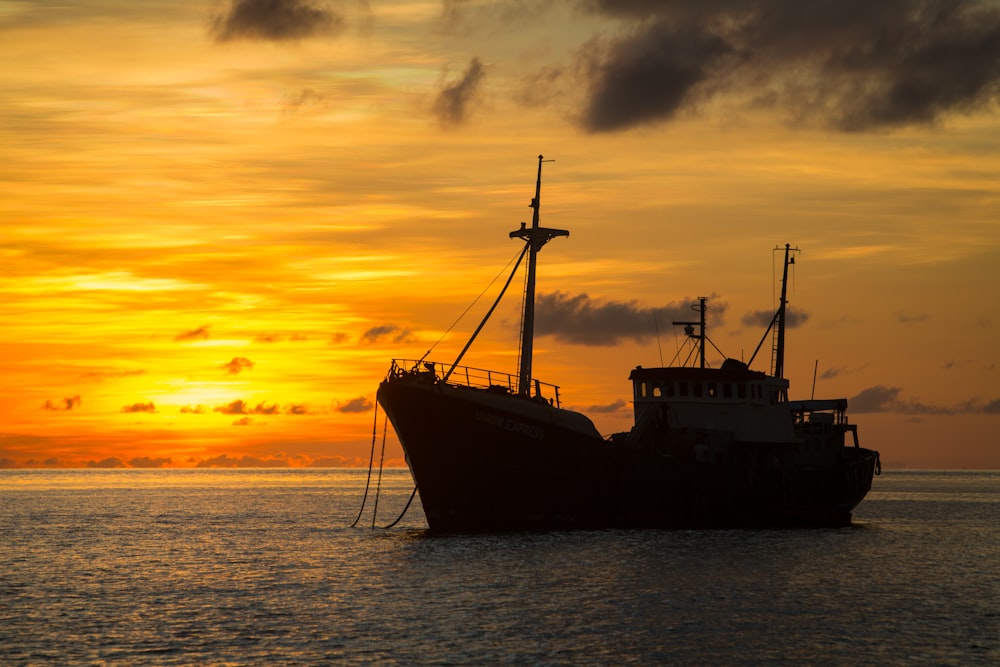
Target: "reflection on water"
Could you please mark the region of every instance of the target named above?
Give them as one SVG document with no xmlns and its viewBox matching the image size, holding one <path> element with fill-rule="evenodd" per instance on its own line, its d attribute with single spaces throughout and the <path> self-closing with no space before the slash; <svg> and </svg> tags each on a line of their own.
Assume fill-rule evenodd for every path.
<svg viewBox="0 0 1000 667">
<path fill-rule="evenodd" d="M 1000 522 L 997 473 L 886 472 L 856 513 L 856 525 L 846 529 L 731 531 L 590 531 L 446 537 L 428 537 L 418 503 L 394 529 L 348 528 L 357 514 L 365 488 L 367 470 L 129 470 L 121 471 L 0 471 L 0 654 L 5 664 L 312 664 L 332 662 L 383 664 L 741 664 L 997 664 L 1000 660 L 1000 576 L 997 528 Z M 378 525 L 395 520 L 413 486 L 406 471 L 391 471 L 382 481 Z"/>
</svg>

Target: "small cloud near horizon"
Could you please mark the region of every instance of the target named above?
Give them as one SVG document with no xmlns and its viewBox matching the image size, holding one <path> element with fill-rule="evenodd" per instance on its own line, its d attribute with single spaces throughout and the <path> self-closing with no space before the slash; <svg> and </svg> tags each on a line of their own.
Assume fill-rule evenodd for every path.
<svg viewBox="0 0 1000 667">
<path fill-rule="evenodd" d="M 129 405 L 124 406 L 120 409 L 122 413 L 156 413 L 157 411 L 153 402 L 139 402 Z"/>
<path fill-rule="evenodd" d="M 252 369 L 256 365 L 252 361 L 245 357 L 233 357 L 230 361 L 220 365 L 220 368 L 224 370 L 229 374 L 238 374 L 244 370 Z"/>
<path fill-rule="evenodd" d="M 370 400 L 363 396 L 358 397 L 344 402 L 338 402 L 335 407 L 335 411 L 343 413 L 361 413 L 369 411 L 373 406 Z"/>
<path fill-rule="evenodd" d="M 211 325 L 203 325 L 195 329 L 177 334 L 173 339 L 176 342 L 182 342 L 200 340 L 206 340 L 210 338 L 210 331 Z"/>
<path fill-rule="evenodd" d="M 77 408 L 82 404 L 82 399 L 78 394 L 71 397 L 67 397 L 54 401 L 48 398 L 42 406 L 42 409 L 50 411 L 71 411 Z"/>
</svg>

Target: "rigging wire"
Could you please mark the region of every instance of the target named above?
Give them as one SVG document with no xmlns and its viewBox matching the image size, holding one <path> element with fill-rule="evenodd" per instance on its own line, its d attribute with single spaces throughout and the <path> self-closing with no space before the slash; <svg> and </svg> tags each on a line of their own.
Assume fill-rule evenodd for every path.
<svg viewBox="0 0 1000 667">
<path fill-rule="evenodd" d="M 449 370 L 443 376 L 442 381 L 447 381 L 452 373 L 457 368 L 459 363 L 491 316 L 497 306 L 498 306 L 518 269 L 521 261 L 528 250 L 529 246 L 527 243 L 520 253 L 516 264 L 494 303 L 490 308 L 481 322 L 467 342 Z"/>
<path fill-rule="evenodd" d="M 522 250 L 514 254 L 511 258 L 500 270 L 496 275 L 470 304 L 466 308 L 438 339 L 424 354 L 418 361 L 418 364 L 424 360 L 451 331 L 478 302 L 482 297 L 499 278 L 503 275 L 507 268 L 524 251 Z"/>
</svg>

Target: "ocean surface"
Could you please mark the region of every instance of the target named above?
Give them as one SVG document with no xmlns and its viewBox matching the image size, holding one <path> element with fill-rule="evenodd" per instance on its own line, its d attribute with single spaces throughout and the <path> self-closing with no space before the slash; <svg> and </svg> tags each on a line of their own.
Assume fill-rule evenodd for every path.
<svg viewBox="0 0 1000 667">
<path fill-rule="evenodd" d="M 385 472 L 373 529 L 371 495 L 359 526 L 353 527 L 366 487 L 367 470 L 287 469 L 279 470 L 0 470 L 0 665 L 305 665 L 346 663 L 388 665 L 653 665 L 813 664 L 818 665 L 1000 665 L 1000 472 L 885 471 L 855 514 L 855 525 L 843 529 L 662 531 L 613 530 L 442 537 L 427 536 L 418 499 L 395 528 L 381 528 L 398 517 L 413 487 L 405 469 Z"/>
</svg>

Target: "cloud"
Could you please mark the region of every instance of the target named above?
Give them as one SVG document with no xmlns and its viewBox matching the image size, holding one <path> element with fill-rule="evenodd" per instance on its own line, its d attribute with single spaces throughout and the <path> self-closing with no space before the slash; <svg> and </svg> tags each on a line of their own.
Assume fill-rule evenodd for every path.
<svg viewBox="0 0 1000 667">
<path fill-rule="evenodd" d="M 897 322 L 904 324 L 920 323 L 929 319 L 929 315 L 924 313 L 908 314 L 900 311 L 896 313 L 896 318 Z"/>
<path fill-rule="evenodd" d="M 356 457 L 331 456 L 320 457 L 311 461 L 307 467 L 356 467 L 369 464 L 367 460 L 363 460 Z"/>
<path fill-rule="evenodd" d="M 647 0 L 586 0 L 584 4 L 590 11 L 621 20 L 626 27 L 614 37 L 591 40 L 577 58 L 588 89 L 581 116 L 583 127 L 593 132 L 618 130 L 664 121 L 722 94 L 743 98 L 746 107 L 771 107 L 782 111 L 793 121 L 818 118 L 828 126 L 847 132 L 935 123 L 945 114 L 985 108 L 997 98 L 1000 87 L 1000 10 L 995 3 L 978 0 L 813 0 L 804 6 L 801 0 L 681 0 L 670 2 Z"/>
<path fill-rule="evenodd" d="M 606 414 L 619 412 L 626 408 L 628 404 L 625 400 L 619 399 L 609 404 L 601 405 L 593 405 L 588 407 L 583 410 L 584 413 L 601 413 Z"/>
<path fill-rule="evenodd" d="M 42 409 L 52 411 L 70 411 L 79 407 L 82 403 L 81 397 L 78 394 L 71 397 L 67 397 L 54 401 L 48 398 L 42 406 Z"/>
<path fill-rule="evenodd" d="M 122 468 L 126 467 L 123 461 L 117 457 L 110 457 L 100 460 L 102 461 L 88 461 L 86 464 L 87 468 L 111 469 L 116 468 Z"/>
<path fill-rule="evenodd" d="M 315 105 L 321 106 L 325 103 L 326 96 L 309 88 L 306 88 L 295 94 L 289 94 L 285 96 L 283 106 L 283 115 L 296 115 L 302 108 Z"/>
<path fill-rule="evenodd" d="M 145 457 L 137 457 L 133 458 L 128 462 L 131 467 L 136 468 L 161 468 L 173 462 L 170 458 L 159 457 L 153 458 L 143 456 Z"/>
<path fill-rule="evenodd" d="M 142 369 L 126 370 L 109 369 L 87 372 L 80 376 L 80 380 L 97 380 L 114 379 L 133 376 L 144 375 L 147 371 Z"/>
<path fill-rule="evenodd" d="M 150 401 L 146 403 L 138 402 L 131 405 L 124 406 L 121 408 L 121 412 L 126 413 L 156 413 L 157 411 L 153 402 Z"/>
<path fill-rule="evenodd" d="M 252 407 L 244 400 L 235 400 L 231 402 L 214 408 L 213 411 L 229 415 L 249 415 L 253 414 L 262 415 L 275 415 L 280 413 L 279 407 L 276 403 L 269 406 L 262 402 L 257 405 Z"/>
<path fill-rule="evenodd" d="M 372 403 L 364 396 L 360 396 L 342 403 L 338 402 L 335 408 L 336 411 L 343 413 L 361 413 L 366 412 L 373 407 Z"/>
<path fill-rule="evenodd" d="M 886 412 L 906 414 L 935 415 L 980 414 L 1000 414 L 1000 398 L 985 402 L 977 400 L 968 401 L 950 406 L 945 406 L 926 404 L 916 400 L 905 399 L 901 397 L 902 389 L 897 387 L 887 387 L 880 384 L 866 389 L 847 401 L 852 412 L 861 413 Z"/>
<path fill-rule="evenodd" d="M 395 324 L 384 324 L 369 329 L 363 333 L 360 339 L 362 343 L 373 343 L 386 342 L 399 343 L 406 342 L 411 340 L 411 331 Z"/>
<path fill-rule="evenodd" d="M 764 328 L 768 327 L 771 323 L 775 315 L 775 310 L 756 310 L 745 314 L 742 318 L 741 321 L 744 326 L 754 326 Z M 809 314 L 805 311 L 786 307 L 786 328 L 795 328 L 805 323 L 809 319 Z"/>
<path fill-rule="evenodd" d="M 210 336 L 209 331 L 212 325 L 203 325 L 195 329 L 180 333 L 174 336 L 174 341 L 182 342 L 182 341 L 205 340 L 209 339 Z"/>
<path fill-rule="evenodd" d="M 453 126 L 461 124 L 466 119 L 467 109 L 476 96 L 479 86 L 485 74 L 482 63 L 478 57 L 472 57 L 468 67 L 459 81 L 446 85 L 438 94 L 433 107 L 433 111 L 443 126 Z"/>
<path fill-rule="evenodd" d="M 0 469 L 8 469 L 16 467 L 16 460 L 5 457 L 0 457 Z"/>
<path fill-rule="evenodd" d="M 199 404 L 194 406 L 187 405 L 180 407 L 180 412 L 184 414 L 205 414 L 207 410 L 204 405 Z"/>
<path fill-rule="evenodd" d="M 311 414 L 307 407 L 303 404 L 292 404 L 285 407 L 285 414 L 294 415 L 304 415 Z"/>
<path fill-rule="evenodd" d="M 245 369 L 252 369 L 255 363 L 244 357 L 235 357 L 230 361 L 221 365 L 220 368 L 227 371 L 230 374 L 238 374 Z"/>
<path fill-rule="evenodd" d="M 693 321 L 691 306 L 697 299 L 688 299 L 656 308 L 640 306 L 635 302 L 621 302 L 593 300 L 586 293 L 573 296 L 560 292 L 539 295 L 536 299 L 536 335 L 549 335 L 566 342 L 594 346 L 612 346 L 627 340 L 642 342 L 655 336 L 657 327 L 663 332 L 674 321 Z M 723 302 L 709 305 L 709 314 L 720 321 L 726 307 Z"/>
<path fill-rule="evenodd" d="M 344 17 L 323 4 L 307 0 L 232 0 L 226 12 L 214 18 L 210 32 L 218 42 L 238 40 L 293 41 L 325 34 L 331 34 L 342 31 L 346 22 Z"/>
<path fill-rule="evenodd" d="M 226 454 L 222 454 L 211 458 L 200 460 L 196 465 L 197 468 L 257 468 L 280 467 L 289 467 L 288 459 L 276 457 L 260 458 L 247 455 L 240 457 L 232 457 Z"/>
</svg>

